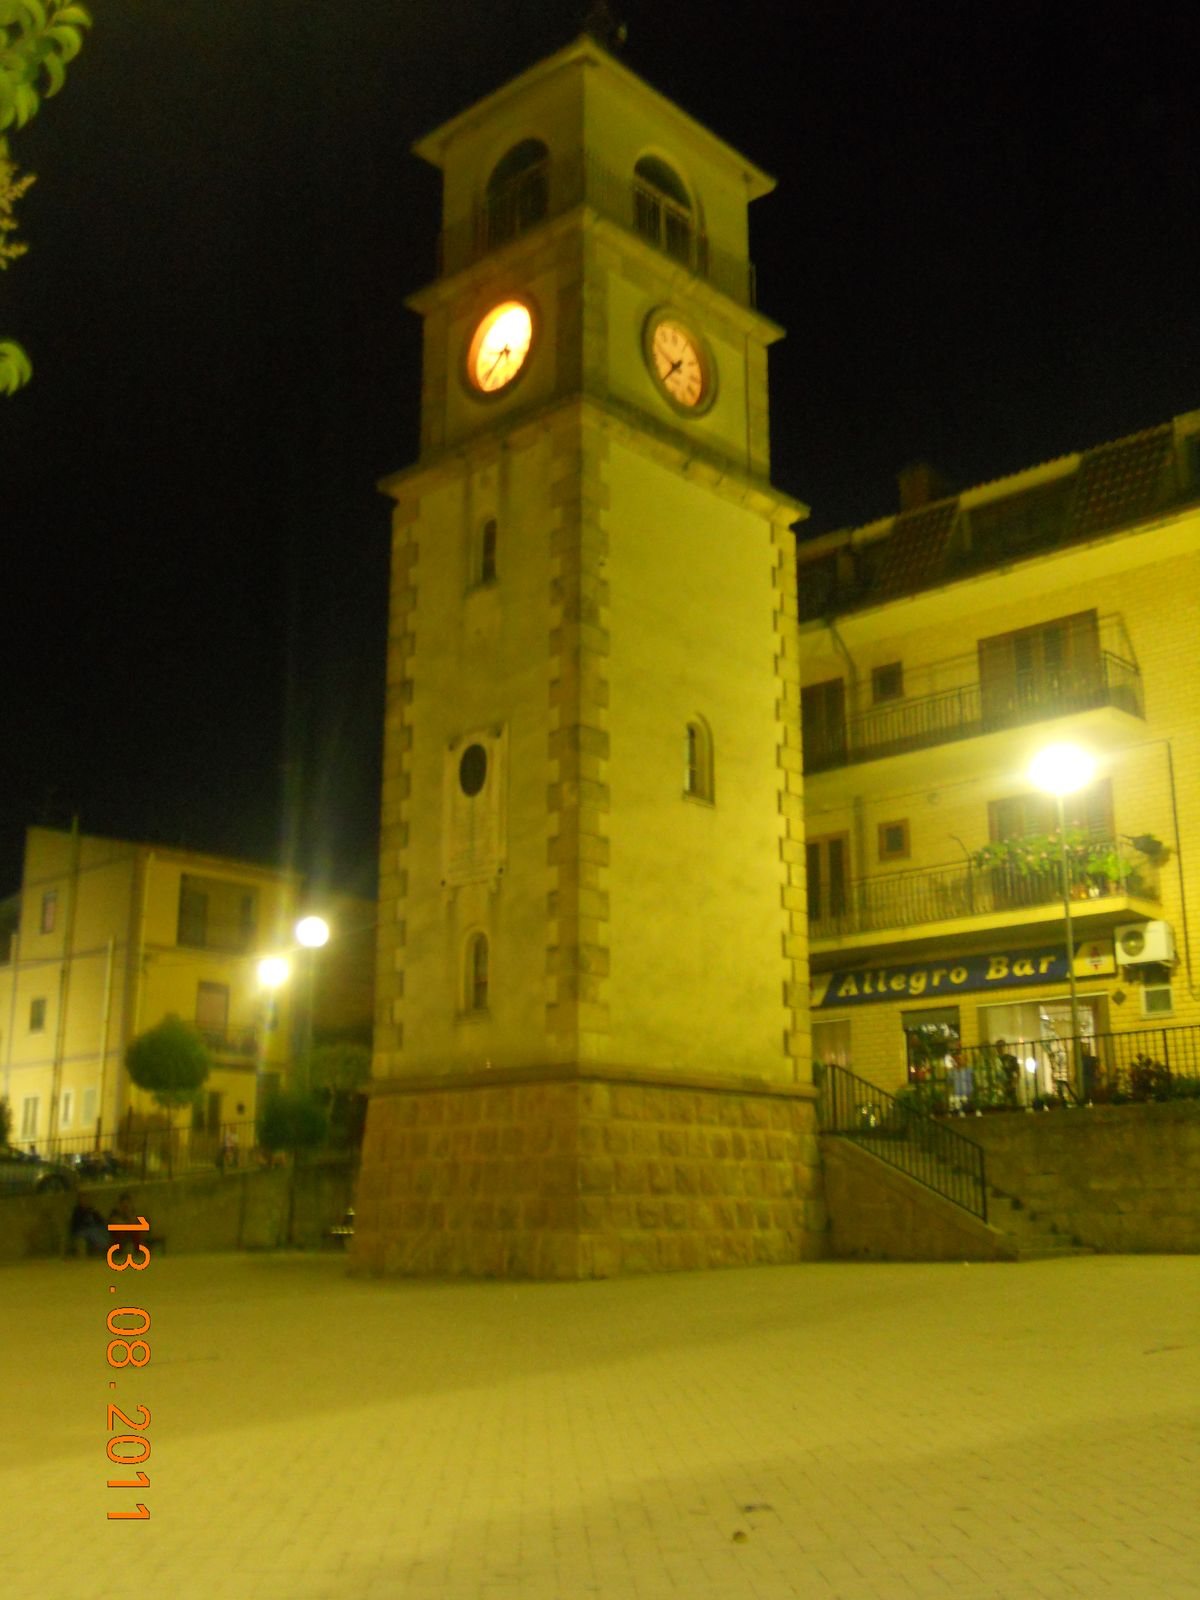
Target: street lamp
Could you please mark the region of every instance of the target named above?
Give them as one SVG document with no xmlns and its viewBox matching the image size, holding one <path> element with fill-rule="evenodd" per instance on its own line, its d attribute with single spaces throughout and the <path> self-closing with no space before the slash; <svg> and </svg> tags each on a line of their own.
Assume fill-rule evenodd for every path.
<svg viewBox="0 0 1200 1600">
<path fill-rule="evenodd" d="M 330 927 L 326 920 L 318 915 L 309 914 L 299 920 L 294 931 L 297 942 L 305 951 L 306 983 L 306 999 L 297 1055 L 304 1062 L 307 1075 L 313 1042 L 313 1022 L 315 987 L 316 952 L 326 944 L 330 937 Z"/>
<path fill-rule="evenodd" d="M 1066 839 L 1065 796 L 1085 788 L 1094 778 L 1096 765 L 1093 757 L 1078 746 L 1062 743 L 1046 747 L 1034 757 L 1028 770 L 1029 779 L 1038 789 L 1055 797 L 1057 805 L 1060 857 L 1060 874 L 1063 905 L 1071 1015 L 1072 1052 L 1075 1079 L 1078 1085 L 1080 1100 L 1084 1100 L 1086 1087 L 1083 1081 L 1077 988 L 1074 964 L 1074 945 L 1071 915 L 1070 884 Z"/>
</svg>

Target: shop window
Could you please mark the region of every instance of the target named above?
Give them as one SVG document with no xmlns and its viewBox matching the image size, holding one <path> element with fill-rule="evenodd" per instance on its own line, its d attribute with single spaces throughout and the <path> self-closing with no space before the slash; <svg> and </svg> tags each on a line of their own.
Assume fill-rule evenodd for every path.
<svg viewBox="0 0 1200 1600">
<path fill-rule="evenodd" d="M 873 668 L 872 673 L 872 699 L 875 704 L 903 698 L 903 670 L 902 663 L 897 661 Z"/>
<path fill-rule="evenodd" d="M 42 1032 L 45 1028 L 47 1003 L 45 997 L 38 997 L 31 1000 L 29 1018 L 29 1032 Z"/>
<path fill-rule="evenodd" d="M 878 827 L 878 853 L 880 861 L 907 859 L 910 854 L 909 825 L 907 819 L 880 823 Z"/>
<path fill-rule="evenodd" d="M 52 889 L 44 892 L 42 897 L 41 910 L 40 930 L 42 934 L 49 934 L 53 932 L 56 925 L 57 903 L 58 897 L 57 890 Z"/>
<path fill-rule="evenodd" d="M 812 1051 L 814 1065 L 835 1065 L 852 1071 L 851 1040 L 851 1024 L 849 1019 L 814 1019 L 812 1023 Z"/>
<path fill-rule="evenodd" d="M 684 794 L 690 798 L 710 803 L 714 800 L 712 739 L 707 725 L 702 718 L 696 718 L 686 723 L 684 746 Z"/>
<path fill-rule="evenodd" d="M 956 1066 L 955 1056 L 961 1044 L 960 1009 L 956 1006 L 901 1012 L 900 1019 L 904 1037 L 907 1079 L 913 1083 L 943 1083 Z"/>
</svg>

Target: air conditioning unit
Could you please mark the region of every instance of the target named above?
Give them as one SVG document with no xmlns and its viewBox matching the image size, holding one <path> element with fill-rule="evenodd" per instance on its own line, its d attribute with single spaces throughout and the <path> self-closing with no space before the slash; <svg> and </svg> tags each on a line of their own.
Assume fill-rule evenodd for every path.
<svg viewBox="0 0 1200 1600">
<path fill-rule="evenodd" d="M 1122 925 L 1115 928 L 1116 958 L 1121 965 L 1132 965 L 1151 963 L 1168 963 L 1174 959 L 1175 951 L 1172 925 L 1164 921 L 1152 921 L 1143 923 Z"/>
</svg>

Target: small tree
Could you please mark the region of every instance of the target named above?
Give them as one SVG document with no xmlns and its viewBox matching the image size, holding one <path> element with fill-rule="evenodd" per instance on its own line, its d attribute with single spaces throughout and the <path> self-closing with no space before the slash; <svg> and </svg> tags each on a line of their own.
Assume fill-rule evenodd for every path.
<svg viewBox="0 0 1200 1600">
<path fill-rule="evenodd" d="M 350 1040 L 316 1046 L 303 1063 L 303 1078 L 319 1102 L 328 1108 L 332 1142 L 343 1147 L 361 1143 L 365 1118 L 365 1098 L 363 1091 L 370 1078 L 371 1062 L 370 1050 L 366 1045 Z"/>
<path fill-rule="evenodd" d="M 295 1167 L 303 1154 L 321 1147 L 329 1137 L 329 1119 L 325 1110 L 310 1094 L 294 1089 L 270 1094 L 260 1109 L 257 1124 L 258 1145 L 268 1153 L 287 1152 L 294 1156 L 289 1186 L 286 1239 L 289 1246 L 293 1241 L 295 1186 Z"/>
<path fill-rule="evenodd" d="M 151 1094 L 157 1103 L 169 1111 L 179 1107 L 193 1104 L 212 1067 L 212 1057 L 199 1033 L 176 1016 L 169 1016 L 157 1025 L 133 1040 L 126 1050 L 126 1067 L 134 1083 Z"/>
</svg>

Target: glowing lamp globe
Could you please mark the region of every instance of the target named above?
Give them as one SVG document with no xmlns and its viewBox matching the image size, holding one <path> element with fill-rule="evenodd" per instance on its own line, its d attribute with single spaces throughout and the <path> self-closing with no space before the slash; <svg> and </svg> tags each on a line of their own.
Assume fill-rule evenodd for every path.
<svg viewBox="0 0 1200 1600">
<path fill-rule="evenodd" d="M 314 949 L 324 946 L 329 941 L 330 931 L 328 923 L 320 916 L 310 915 L 301 919 L 296 925 L 295 936 L 299 944 L 305 948 Z"/>
<path fill-rule="evenodd" d="M 1034 757 L 1028 769 L 1028 778 L 1039 790 L 1054 795 L 1063 796 L 1077 792 L 1092 782 L 1096 772 L 1096 762 L 1089 753 L 1077 746 L 1069 744 L 1056 744 L 1045 748 Z"/>
</svg>

